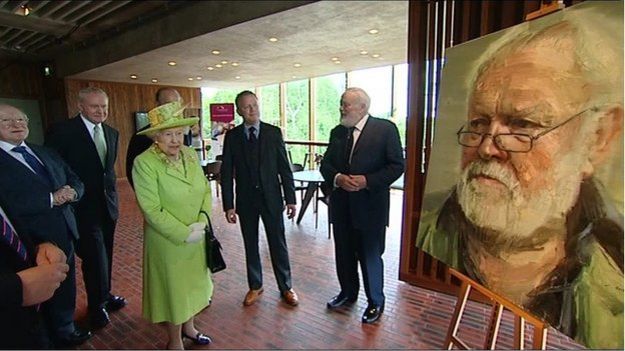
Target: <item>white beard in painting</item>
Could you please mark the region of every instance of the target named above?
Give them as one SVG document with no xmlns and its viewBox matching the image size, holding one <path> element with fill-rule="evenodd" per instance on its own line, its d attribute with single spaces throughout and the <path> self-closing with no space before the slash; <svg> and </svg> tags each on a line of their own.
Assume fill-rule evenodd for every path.
<svg viewBox="0 0 625 351">
<path fill-rule="evenodd" d="M 492 243 L 511 247 L 537 243 L 538 237 L 532 237 L 536 230 L 547 225 L 553 220 L 560 221 L 573 206 L 578 198 L 582 175 L 580 171 L 586 155 L 581 144 L 562 155 L 554 155 L 555 160 L 553 166 L 540 175 L 547 185 L 537 189 L 523 187 L 509 165 L 493 161 L 477 160 L 471 163 L 463 170 L 457 187 L 458 201 L 466 217 L 477 227 L 484 230 L 480 233 L 492 239 Z M 502 185 L 494 186 L 480 182 L 477 176 L 482 176 L 500 181 Z"/>
</svg>

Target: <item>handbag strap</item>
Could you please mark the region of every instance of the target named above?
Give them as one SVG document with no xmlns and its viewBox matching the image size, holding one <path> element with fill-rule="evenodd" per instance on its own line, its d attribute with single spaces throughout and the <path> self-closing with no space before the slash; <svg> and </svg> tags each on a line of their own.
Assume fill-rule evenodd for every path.
<svg viewBox="0 0 625 351">
<path fill-rule="evenodd" d="M 208 223 L 209 230 L 208 233 L 210 239 L 215 238 L 213 230 L 211 221 L 209 216 L 205 211 L 201 210 L 200 209 L 200 213 L 205 215 L 207 219 Z"/>
</svg>

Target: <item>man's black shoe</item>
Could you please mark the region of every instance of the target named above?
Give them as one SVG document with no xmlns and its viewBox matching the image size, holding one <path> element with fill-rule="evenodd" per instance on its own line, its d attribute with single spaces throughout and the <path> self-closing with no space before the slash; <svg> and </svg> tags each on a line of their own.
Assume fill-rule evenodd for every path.
<svg viewBox="0 0 625 351">
<path fill-rule="evenodd" d="M 119 310 L 127 305 L 127 301 L 125 298 L 121 296 L 111 295 L 111 297 L 106 301 L 105 306 L 107 312 L 113 312 Z"/>
<path fill-rule="evenodd" d="M 78 328 L 76 328 L 73 333 L 66 336 L 57 338 L 54 343 L 57 348 L 61 348 L 71 346 L 75 346 L 83 344 L 87 340 L 92 336 L 91 332 L 87 330 L 83 330 Z"/>
<path fill-rule="evenodd" d="M 99 308 L 101 309 L 90 311 L 89 314 L 89 318 L 90 324 L 93 329 L 100 329 L 106 326 L 110 321 L 110 319 L 106 309 L 102 308 Z"/>
<path fill-rule="evenodd" d="M 366 309 L 364 313 L 362 318 L 362 322 L 368 324 L 374 323 L 379 320 L 379 319 L 382 314 L 384 309 L 384 305 L 375 305 L 369 304 Z"/>
<path fill-rule="evenodd" d="M 334 296 L 331 300 L 327 302 L 327 308 L 330 309 L 335 309 L 344 306 L 350 305 L 354 303 L 357 299 L 358 298 L 354 298 L 346 297 L 348 296 L 341 294 L 337 294 L 339 295 Z"/>
</svg>

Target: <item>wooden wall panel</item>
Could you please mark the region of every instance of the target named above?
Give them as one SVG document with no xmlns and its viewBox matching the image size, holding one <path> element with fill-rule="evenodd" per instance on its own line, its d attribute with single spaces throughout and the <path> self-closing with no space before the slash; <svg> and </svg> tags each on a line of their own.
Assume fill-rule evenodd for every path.
<svg viewBox="0 0 625 351">
<path fill-rule="evenodd" d="M 140 111 L 148 111 L 156 106 L 156 91 L 165 86 L 111 82 L 65 79 L 65 90 L 68 114 L 70 119 L 78 114 L 78 93 L 80 89 L 92 86 L 103 89 L 109 95 L 109 116 L 106 123 L 118 130 L 120 134 L 119 147 L 115 169 L 118 178 L 126 178 L 125 168 L 126 154 L 129 141 L 135 131 L 134 120 L 134 113 Z M 201 97 L 200 88 L 174 87 L 180 94 L 184 102 L 188 104 L 188 108 L 201 110 Z"/>
<path fill-rule="evenodd" d="M 0 97 L 9 98 L 32 99 L 40 99 L 42 95 L 42 76 L 39 70 L 39 65 L 35 63 L 21 62 L 13 60 L 0 60 Z"/>
</svg>

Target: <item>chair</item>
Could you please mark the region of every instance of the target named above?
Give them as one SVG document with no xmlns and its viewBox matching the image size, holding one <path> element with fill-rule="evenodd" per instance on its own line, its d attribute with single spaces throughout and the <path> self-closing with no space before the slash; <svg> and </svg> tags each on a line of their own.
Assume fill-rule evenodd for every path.
<svg viewBox="0 0 625 351">
<path fill-rule="evenodd" d="M 207 164 L 203 167 L 204 173 L 209 182 L 214 181 L 216 182 L 216 185 L 217 197 L 219 197 L 220 175 L 222 161 L 218 160 L 218 161 L 211 162 Z"/>
<path fill-rule="evenodd" d="M 304 191 L 306 191 L 306 184 L 303 183 L 305 182 L 297 182 L 300 184 L 295 184 L 295 191 L 300 191 L 299 194 L 300 199 L 304 198 Z M 304 166 L 298 163 L 291 163 L 291 172 L 300 172 L 304 170 Z"/>
</svg>

